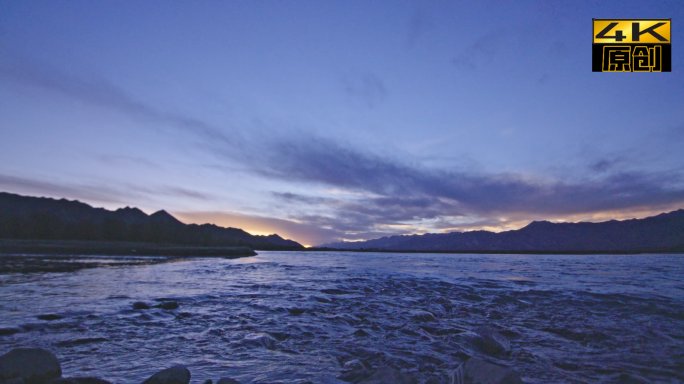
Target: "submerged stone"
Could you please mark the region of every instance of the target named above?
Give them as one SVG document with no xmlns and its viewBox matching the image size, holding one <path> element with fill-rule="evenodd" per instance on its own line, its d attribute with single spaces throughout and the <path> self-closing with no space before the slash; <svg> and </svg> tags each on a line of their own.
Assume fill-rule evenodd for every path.
<svg viewBox="0 0 684 384">
<path fill-rule="evenodd" d="M 350 294 L 350 292 L 344 290 L 336 289 L 324 289 L 320 291 L 323 293 L 335 295 L 339 295 Z"/>
<path fill-rule="evenodd" d="M 624 373 L 619 375 L 617 379 L 617 383 L 622 384 L 650 384 L 653 382 L 649 380 L 640 376 L 634 374 Z"/>
<path fill-rule="evenodd" d="M 432 313 L 425 311 L 415 311 L 412 316 L 413 319 L 422 322 L 426 322 L 435 321 L 435 317 Z"/>
<path fill-rule="evenodd" d="M 241 384 L 240 382 L 231 378 L 220 378 L 217 382 L 216 384 Z"/>
<path fill-rule="evenodd" d="M 493 355 L 506 354 L 510 352 L 510 343 L 507 338 L 491 327 L 477 327 L 474 331 L 476 335 L 470 338 L 472 344 L 483 352 L 489 355 Z"/>
<path fill-rule="evenodd" d="M 143 302 L 137 302 L 133 303 L 133 309 L 136 310 L 150 309 L 150 306 L 147 304 Z"/>
<path fill-rule="evenodd" d="M 0 336 L 9 335 L 16 334 L 14 333 L 19 333 L 22 331 L 18 328 L 12 327 L 9 327 L 5 328 L 0 328 Z"/>
<path fill-rule="evenodd" d="M 509 368 L 490 363 L 478 358 L 470 358 L 464 363 L 452 372 L 450 376 L 450 384 L 524 384 L 517 372 Z"/>
<path fill-rule="evenodd" d="M 370 376 L 359 382 L 366 384 L 417 384 L 418 380 L 410 374 L 404 373 L 390 367 L 382 367 L 377 370 Z"/>
<path fill-rule="evenodd" d="M 191 375 L 189 370 L 185 366 L 177 365 L 170 368 L 161 371 L 156 373 L 149 378 L 142 383 L 144 384 L 188 384 L 190 380 Z"/>
<path fill-rule="evenodd" d="M 354 383 L 358 383 L 365 379 L 373 374 L 373 371 L 362 367 L 363 368 L 352 369 L 354 370 L 344 372 L 337 377 L 337 379 L 347 382 Z"/>
<path fill-rule="evenodd" d="M 113 384 L 102 379 L 91 377 L 63 378 L 61 377 L 53 380 L 48 384 Z"/>
<path fill-rule="evenodd" d="M 164 302 L 158 305 L 157 307 L 158 307 L 165 310 L 172 310 L 177 309 L 179 308 L 179 304 L 176 302 L 172 301 L 170 302 Z"/>
<path fill-rule="evenodd" d="M 39 348 L 17 348 L 0 357 L 0 379 L 7 380 L 18 378 L 22 378 L 25 384 L 45 384 L 49 382 L 53 379 L 61 376 L 61 369 L 60 364 L 55 355 L 51 352 L 47 350 Z"/>
<path fill-rule="evenodd" d="M 438 379 L 434 377 L 430 377 L 421 384 L 441 384 L 441 381 Z"/>
<path fill-rule="evenodd" d="M 244 345 L 261 346 L 269 350 L 274 350 L 276 347 L 276 340 L 268 334 L 256 334 L 244 338 L 241 342 Z"/>
</svg>

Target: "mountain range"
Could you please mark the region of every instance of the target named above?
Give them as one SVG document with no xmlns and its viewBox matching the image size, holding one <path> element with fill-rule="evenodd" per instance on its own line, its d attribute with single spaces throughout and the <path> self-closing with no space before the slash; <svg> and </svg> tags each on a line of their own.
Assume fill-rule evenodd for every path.
<svg viewBox="0 0 684 384">
<path fill-rule="evenodd" d="M 0 192 L 0 239 L 74 240 L 147 242 L 199 246 L 246 246 L 259 250 L 300 250 L 305 248 L 295 241 L 283 239 L 276 234 L 266 236 L 252 235 L 240 229 L 220 227 L 212 224 L 184 224 L 163 210 L 148 215 L 137 208 L 126 207 L 111 211 L 101 208 L 94 208 L 87 204 L 77 201 L 23 196 L 15 194 Z"/>
<path fill-rule="evenodd" d="M 318 248 L 351 249 L 370 249 L 404 251 L 515 251 L 524 252 L 547 251 L 570 251 L 574 252 L 595 251 L 684 251 L 684 208 L 676 211 L 642 219 L 635 219 L 620 221 L 613 220 L 599 223 L 584 222 L 572 223 L 553 223 L 546 221 L 535 221 L 521 229 L 496 233 L 487 231 L 456 232 L 440 234 L 408 235 L 394 236 L 359 242 L 340 242 L 324 244 Z"/>
</svg>

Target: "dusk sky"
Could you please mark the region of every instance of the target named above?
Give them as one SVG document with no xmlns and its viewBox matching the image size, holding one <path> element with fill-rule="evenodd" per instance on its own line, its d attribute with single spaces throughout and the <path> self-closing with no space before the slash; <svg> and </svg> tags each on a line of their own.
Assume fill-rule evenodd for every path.
<svg viewBox="0 0 684 384">
<path fill-rule="evenodd" d="M 498 231 L 521 228 L 533 220 L 590 221 L 644 217 L 684 207 L 684 3 L 680 1 L 292 1 L 1 1 L 0 6 L 0 191 L 77 200 L 110 210 L 133 205 L 149 214 L 163 208 L 185 223 L 210 223 L 244 229 L 253 234 L 277 233 L 306 245 L 318 245 L 329 241 L 371 239 L 389 235 L 483 229 Z M 672 73 L 591 73 L 592 18 L 672 18 Z"/>
</svg>

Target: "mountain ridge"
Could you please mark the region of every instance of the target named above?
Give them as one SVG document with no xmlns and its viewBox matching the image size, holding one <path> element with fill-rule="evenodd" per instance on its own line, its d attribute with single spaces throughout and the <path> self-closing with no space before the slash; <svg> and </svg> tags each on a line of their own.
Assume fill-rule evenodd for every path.
<svg viewBox="0 0 684 384">
<path fill-rule="evenodd" d="M 101 208 L 96 208 L 76 200 L 59 199 L 25 196 L 0 191 L 0 239 L 63 240 L 129 241 L 201 246 L 246 246 L 260 250 L 300 250 L 305 248 L 295 241 L 284 239 L 277 235 L 252 235 L 241 229 L 229 227 L 225 228 L 210 224 L 184 224 L 163 209 L 149 215 L 134 207 L 126 207 L 111 211 Z"/>
<path fill-rule="evenodd" d="M 323 244 L 319 248 L 350 249 L 371 249 L 405 251 L 577 251 L 589 251 L 676 250 L 684 246 L 684 208 L 642 219 L 630 219 L 621 221 L 613 220 L 597 223 L 588 222 L 566 223 L 554 223 L 547 221 L 534 221 L 520 229 L 496 233 L 482 230 L 466 232 L 454 232 L 441 234 L 407 235 L 392 236 L 358 242 L 339 242 Z"/>
</svg>

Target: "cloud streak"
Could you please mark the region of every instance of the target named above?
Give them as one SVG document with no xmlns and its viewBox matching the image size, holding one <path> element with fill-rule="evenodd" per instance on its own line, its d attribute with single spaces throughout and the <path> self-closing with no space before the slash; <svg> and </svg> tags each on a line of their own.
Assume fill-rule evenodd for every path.
<svg viewBox="0 0 684 384">
<path fill-rule="evenodd" d="M 193 190 L 171 186 L 162 186 L 146 187 L 119 183 L 115 186 L 105 183 L 89 183 L 53 182 L 0 174 L 0 190 L 26 194 L 39 194 L 59 198 L 67 197 L 76 199 L 106 203 L 131 204 L 131 200 L 138 200 L 143 199 L 153 201 L 160 196 L 180 197 L 203 201 L 213 200 L 212 196 Z"/>
<path fill-rule="evenodd" d="M 599 179 L 580 180 L 573 183 L 555 180 L 525 178 L 515 174 L 480 174 L 429 168 L 359 151 L 329 140 L 313 137 L 291 141 L 281 141 L 272 143 L 267 154 L 261 158 L 262 163 L 254 165 L 256 171 L 268 176 L 294 181 L 319 183 L 340 188 L 366 192 L 381 195 L 382 199 L 373 199 L 377 208 L 386 205 L 410 207 L 421 201 L 421 210 L 436 206 L 440 211 L 451 209 L 455 212 L 485 214 L 496 212 L 519 212 L 565 214 L 678 203 L 684 201 L 684 191 L 681 187 L 682 175 L 675 172 L 650 173 L 628 172 L 613 173 Z"/>
<path fill-rule="evenodd" d="M 343 78 L 344 90 L 348 97 L 352 100 L 357 100 L 371 108 L 372 108 L 383 102 L 387 97 L 388 92 L 384 83 L 380 77 L 372 73 L 367 73 L 362 75 L 348 75 Z"/>
<path fill-rule="evenodd" d="M 15 59 L 0 61 L 0 76 L 18 83 L 26 84 L 63 95 L 82 102 L 118 111 L 146 122 L 153 122 L 166 127 L 171 127 L 191 132 L 209 140 L 222 143 L 226 145 L 239 145 L 240 137 L 234 133 L 228 135 L 220 129 L 199 119 L 176 113 L 167 112 L 136 100 L 130 97 L 123 91 L 114 85 L 102 79 L 90 80 L 68 74 L 47 65 L 39 65 L 38 63 Z"/>
</svg>

